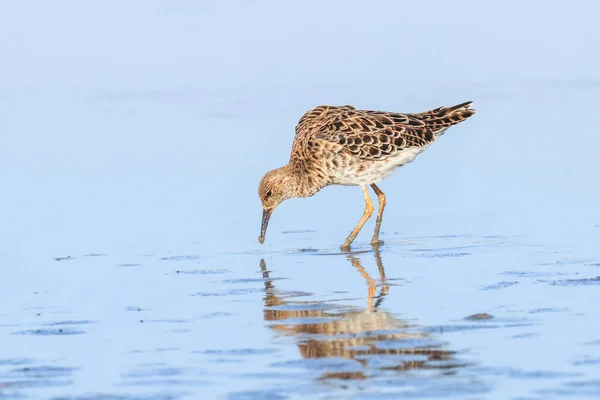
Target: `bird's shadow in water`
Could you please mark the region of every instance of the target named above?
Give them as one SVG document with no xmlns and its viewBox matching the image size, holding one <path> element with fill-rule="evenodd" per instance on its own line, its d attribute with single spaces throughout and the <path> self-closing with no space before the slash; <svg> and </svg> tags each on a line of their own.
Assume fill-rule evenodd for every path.
<svg viewBox="0 0 600 400">
<path fill-rule="evenodd" d="M 318 360 L 324 361 L 328 358 L 345 359 L 349 364 L 330 363 L 326 362 L 317 366 L 322 380 L 337 380 L 367 379 L 387 371 L 396 371 L 438 369 L 446 375 L 454 373 L 457 369 L 465 365 L 454 358 L 455 352 L 445 348 L 444 344 L 419 327 L 397 318 L 381 307 L 389 292 L 390 286 L 386 281 L 385 268 L 379 251 L 375 250 L 374 254 L 379 274 L 379 280 L 374 279 L 363 266 L 360 258 L 351 253 L 345 256 L 367 284 L 366 306 L 360 307 L 340 304 L 336 301 L 329 302 L 310 300 L 298 300 L 299 297 L 305 298 L 312 295 L 304 291 L 282 291 L 277 289 L 264 260 L 260 261 L 265 293 L 264 302 L 264 319 L 270 323 L 269 327 L 278 336 L 293 337 L 307 366 Z"/>
</svg>

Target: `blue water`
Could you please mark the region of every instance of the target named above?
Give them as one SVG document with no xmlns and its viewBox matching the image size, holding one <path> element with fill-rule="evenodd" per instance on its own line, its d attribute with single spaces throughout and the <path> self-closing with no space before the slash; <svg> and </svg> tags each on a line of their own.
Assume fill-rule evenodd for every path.
<svg viewBox="0 0 600 400">
<path fill-rule="evenodd" d="M 0 3 L 0 181 L 4 190 L 0 202 L 0 399 L 391 398 L 547 399 L 600 397 L 600 280 L 599 149 L 600 61 L 597 50 L 599 5 L 591 1 L 563 4 L 452 2 L 423 3 L 336 1 L 74 1 Z M 305 111 L 319 104 L 352 104 L 358 108 L 416 112 L 472 100 L 478 114 L 448 132 L 416 160 L 380 184 L 388 199 L 381 232 L 385 245 L 376 253 L 369 246 L 374 220 L 367 223 L 349 255 L 337 249 L 360 217 L 365 203 L 357 187 L 329 187 L 311 198 L 286 201 L 273 214 L 265 244 L 258 245 L 261 211 L 256 185 L 264 173 L 287 162 L 296 122 Z"/>
</svg>

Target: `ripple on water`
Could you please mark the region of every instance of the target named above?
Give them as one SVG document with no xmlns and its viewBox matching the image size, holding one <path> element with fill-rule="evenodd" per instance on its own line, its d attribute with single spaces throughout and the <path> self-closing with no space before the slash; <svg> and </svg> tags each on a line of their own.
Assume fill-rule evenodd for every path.
<svg viewBox="0 0 600 400">
<path fill-rule="evenodd" d="M 221 281 L 222 283 L 231 284 L 236 284 L 257 283 L 262 283 L 264 280 L 264 278 L 241 278 L 237 279 L 226 279 Z M 284 278 L 270 278 L 269 280 L 273 281 L 276 280 L 280 280 Z"/>
<path fill-rule="evenodd" d="M 378 380 L 378 393 L 385 392 L 389 390 L 395 394 L 394 398 L 445 398 L 452 394 L 460 395 L 460 398 L 473 398 L 470 396 L 481 395 L 490 392 L 490 386 L 477 379 L 476 380 L 458 379 L 454 381 L 442 380 L 420 379 L 413 379 L 403 376 L 393 376 Z M 375 393 L 373 398 L 380 398 L 379 394 Z"/>
<path fill-rule="evenodd" d="M 95 323 L 93 321 L 83 320 L 66 320 L 64 321 L 56 321 L 45 323 L 43 328 L 31 329 L 14 332 L 14 334 L 21 335 L 48 336 L 73 335 L 77 335 L 86 333 L 82 330 L 71 326 L 81 326 Z"/>
<path fill-rule="evenodd" d="M 586 380 L 582 381 L 574 381 L 563 383 L 560 387 L 551 389 L 542 389 L 537 392 L 547 398 L 548 395 L 561 396 L 569 396 L 566 398 L 574 398 L 582 396 L 587 396 L 597 398 L 600 391 L 600 380 Z"/>
<path fill-rule="evenodd" d="M 295 318 L 288 318 L 282 321 L 274 321 L 271 325 L 309 325 L 324 324 L 328 324 L 340 319 L 333 317 L 297 317 Z"/>
<path fill-rule="evenodd" d="M 290 398 L 286 395 L 278 393 L 278 389 L 274 389 L 272 390 L 266 390 L 246 391 L 228 394 L 228 400 L 284 400 Z M 267 375 L 266 378 L 270 378 Z"/>
<path fill-rule="evenodd" d="M 571 273 L 556 272 L 542 271 L 507 271 L 500 274 L 504 275 L 515 276 L 526 278 L 537 278 L 541 277 L 560 276 L 571 275 Z"/>
<path fill-rule="evenodd" d="M 189 270 L 177 270 L 173 273 L 175 274 L 188 275 L 213 275 L 224 274 L 230 271 L 223 269 L 191 269 Z"/>
<path fill-rule="evenodd" d="M 196 255 L 184 255 L 182 256 L 169 256 L 158 258 L 158 260 L 163 261 L 180 261 L 193 260 L 197 260 L 202 258 L 202 256 Z"/>
<path fill-rule="evenodd" d="M 0 362 L 0 398 L 28 398 L 18 391 L 36 388 L 42 388 L 67 386 L 72 384 L 71 376 L 78 368 L 69 367 L 54 365 L 36 365 L 37 361 L 30 359 L 2 359 Z M 10 395 L 3 390 L 14 390 Z"/>
<path fill-rule="evenodd" d="M 21 374 L 30 378 L 55 378 L 69 376 L 79 368 L 62 367 L 58 366 L 33 366 L 31 367 L 23 367 L 10 371 L 16 374 Z"/>
<path fill-rule="evenodd" d="M 41 328 L 37 329 L 25 330 L 14 332 L 14 334 L 21 335 L 46 336 L 51 336 L 74 335 L 78 335 L 86 333 L 85 331 L 78 329 L 65 327 L 63 328 Z"/>
<path fill-rule="evenodd" d="M 501 282 L 483 287 L 482 290 L 496 290 L 510 287 L 519 284 L 519 282 L 517 281 L 501 281 Z"/>
<path fill-rule="evenodd" d="M 66 321 L 59 321 L 51 322 L 44 324 L 47 326 L 54 326 L 73 325 L 86 325 L 95 323 L 94 321 L 82 320 L 68 320 Z"/>
<path fill-rule="evenodd" d="M 467 331 L 475 330 L 488 329 L 495 329 L 499 327 L 498 325 L 484 324 L 459 324 L 455 325 L 441 325 L 431 326 L 424 329 L 426 332 L 433 333 L 447 333 Z"/>
<path fill-rule="evenodd" d="M 586 356 L 585 357 L 579 360 L 574 361 L 573 364 L 575 366 L 596 365 L 600 365 L 600 358 L 596 357 L 592 357 Z"/>
<path fill-rule="evenodd" d="M 139 322 L 144 323 L 158 323 L 177 324 L 181 324 L 190 323 L 191 321 L 192 320 L 182 319 L 148 319 L 146 320 L 142 320 Z"/>
<path fill-rule="evenodd" d="M 445 252 L 441 253 L 423 253 L 418 255 L 418 257 L 427 258 L 454 258 L 467 256 L 471 255 L 471 253 L 463 252 Z"/>
<path fill-rule="evenodd" d="M 415 362 L 425 363 L 429 361 L 429 357 L 424 354 L 399 354 L 377 355 L 359 355 L 355 356 L 355 360 L 367 362 L 370 367 L 384 370 L 389 369 L 395 369 L 399 367 L 401 368 L 408 363 L 417 363 Z"/>
<path fill-rule="evenodd" d="M 241 289 L 235 289 L 216 292 L 200 292 L 192 294 L 191 296 L 196 297 L 196 296 L 201 297 L 214 297 L 233 296 L 244 295 L 256 293 L 260 292 L 264 292 L 264 289 L 258 288 L 243 288 Z"/>
<path fill-rule="evenodd" d="M 59 261 L 74 260 L 75 258 L 71 256 L 65 256 L 61 257 L 57 257 L 53 259 L 56 261 Z"/>
<path fill-rule="evenodd" d="M 129 306 L 124 309 L 127 311 L 134 311 L 138 312 L 145 311 L 149 311 L 149 309 L 141 308 L 143 307 L 133 306 Z"/>
<path fill-rule="evenodd" d="M 521 334 L 517 334 L 509 337 L 512 339 L 525 339 L 537 337 L 541 336 L 540 334 L 536 333 L 525 333 Z"/>
<path fill-rule="evenodd" d="M 214 313 L 210 313 L 199 316 L 198 318 L 203 319 L 216 318 L 221 317 L 225 317 L 237 315 L 236 313 L 226 312 L 212 312 Z"/>
<path fill-rule="evenodd" d="M 178 399 L 190 394 L 186 392 L 163 391 L 163 389 L 160 393 L 152 394 L 113 394 L 103 393 L 79 395 L 75 398 L 71 396 L 63 397 L 54 397 L 50 400 L 122 400 L 171 400 Z"/>
<path fill-rule="evenodd" d="M 183 368 L 173 367 L 160 363 L 152 363 L 150 364 L 142 364 L 135 367 L 129 372 L 122 375 L 123 381 L 120 385 L 129 386 L 148 387 L 157 386 L 161 387 L 178 386 L 206 386 L 212 384 L 208 381 L 203 379 L 198 379 L 193 377 L 198 377 L 205 376 L 205 371 L 194 368 Z"/>
<path fill-rule="evenodd" d="M 383 341 L 373 343 L 375 347 L 382 350 L 398 350 L 409 349 L 413 350 L 429 348 L 437 348 L 443 346 L 444 342 L 437 340 L 425 338 L 408 338 L 404 339 L 394 339 Z"/>
<path fill-rule="evenodd" d="M 149 368 L 137 368 L 121 376 L 128 378 L 151 377 L 159 376 L 157 377 L 165 377 L 182 375 L 183 373 L 182 369 L 178 368 L 168 367 L 159 367 Z"/>
<path fill-rule="evenodd" d="M 266 310 L 277 311 L 307 311 L 305 312 L 314 311 L 322 311 L 335 310 L 339 309 L 339 306 L 322 302 L 315 302 L 313 303 L 286 303 L 279 305 L 275 306 L 265 307 Z"/>
<path fill-rule="evenodd" d="M 340 357 L 328 357 L 326 358 L 309 358 L 290 360 L 270 364 L 271 367 L 298 368 L 305 368 L 309 370 L 322 371 L 329 370 L 337 372 L 362 372 L 362 365 L 357 360 Z"/>
<path fill-rule="evenodd" d="M 206 355 L 229 356 L 249 356 L 258 355 L 273 354 L 278 352 L 278 350 L 270 348 L 241 348 L 239 349 L 230 349 L 226 350 L 218 349 L 210 349 L 206 350 L 194 351 L 192 353 L 202 354 Z"/>
<path fill-rule="evenodd" d="M 596 285 L 600 285 L 600 276 L 592 278 L 576 279 L 568 279 L 564 280 L 552 281 L 550 284 L 554 286 L 583 286 Z"/>
<path fill-rule="evenodd" d="M 586 259 L 559 259 L 561 260 L 556 260 L 545 262 L 538 263 L 537 265 L 542 266 L 552 266 L 567 265 L 571 265 L 584 264 L 595 261 L 596 260 Z"/>
<path fill-rule="evenodd" d="M 33 364 L 34 360 L 26 358 L 20 358 L 18 359 L 0 359 L 0 367 L 5 366 L 15 366 L 29 364 Z"/>
<path fill-rule="evenodd" d="M 532 314 L 549 313 L 566 312 L 570 310 L 567 308 L 537 308 L 539 309 L 530 310 L 529 313 Z"/>
<path fill-rule="evenodd" d="M 555 379 L 576 377 L 580 375 L 579 373 L 544 370 L 529 370 L 507 367 L 477 367 L 470 370 L 469 373 L 478 376 L 488 375 L 489 376 L 500 376 L 512 378 L 533 379 Z"/>
</svg>

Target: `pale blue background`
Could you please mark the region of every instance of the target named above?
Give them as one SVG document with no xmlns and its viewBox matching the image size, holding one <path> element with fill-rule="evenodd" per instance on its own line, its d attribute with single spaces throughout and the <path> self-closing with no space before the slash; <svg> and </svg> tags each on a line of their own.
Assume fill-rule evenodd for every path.
<svg viewBox="0 0 600 400">
<path fill-rule="evenodd" d="M 275 396 L 377 396 L 408 391 L 417 398 L 453 393 L 457 398 L 538 399 L 600 396 L 600 297 L 599 274 L 600 74 L 598 4 L 591 1 L 507 2 L 282 1 L 73 1 L 0 1 L 0 266 L 0 397 L 41 399 L 74 396 L 138 398 L 233 398 Z M 375 372 L 371 380 L 345 383 L 348 388 L 318 382 L 319 371 L 301 363 L 296 338 L 279 339 L 263 318 L 264 294 L 259 262 L 264 257 L 279 290 L 309 292 L 308 300 L 366 306 L 366 284 L 337 248 L 362 214 L 363 200 L 359 188 L 331 187 L 308 199 L 288 201 L 273 214 L 265 245 L 258 245 L 261 211 L 256 189 L 262 173 L 286 163 L 296 122 L 306 110 L 319 104 L 352 104 L 359 108 L 414 112 L 474 100 L 477 116 L 450 131 L 415 161 L 379 185 L 389 196 L 381 237 L 388 243 L 381 251 L 388 278 L 407 281 L 391 288 L 382 306 L 386 312 L 424 327 L 461 326 L 466 315 L 484 311 L 495 316 L 488 329 L 466 329 L 437 334 L 461 359 L 474 363 L 451 377 L 400 372 L 388 383 Z M 357 249 L 368 250 L 373 220 L 357 240 Z M 378 276 L 372 253 L 358 257 L 374 277 Z M 227 363 L 210 358 L 215 351 L 231 356 Z M 489 291 L 499 281 L 517 284 Z M 63 325 L 72 336 L 51 331 Z M 298 252 L 306 247 L 323 251 Z"/>
</svg>

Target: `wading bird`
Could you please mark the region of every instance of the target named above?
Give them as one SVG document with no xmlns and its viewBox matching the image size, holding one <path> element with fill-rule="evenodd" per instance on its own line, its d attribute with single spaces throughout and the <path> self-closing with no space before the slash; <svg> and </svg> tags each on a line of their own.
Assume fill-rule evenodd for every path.
<svg viewBox="0 0 600 400">
<path fill-rule="evenodd" d="M 464 121 L 475 113 L 470 101 L 451 107 L 442 107 L 416 114 L 361 110 L 349 105 L 341 106 L 320 105 L 305 113 L 297 123 L 290 159 L 287 165 L 267 172 L 259 183 L 258 193 L 263 206 L 262 226 L 258 242 L 263 243 L 269 220 L 275 208 L 286 199 L 312 196 L 327 185 L 361 186 L 366 203 L 363 215 L 340 248 L 347 250 L 371 215 L 374 209 L 367 186 L 371 186 L 378 198 L 379 206 L 375 228 L 371 243 L 375 248 L 380 244 L 379 235 L 386 198 L 376 183 L 390 175 L 395 169 L 412 161 L 450 127 Z"/>
</svg>

